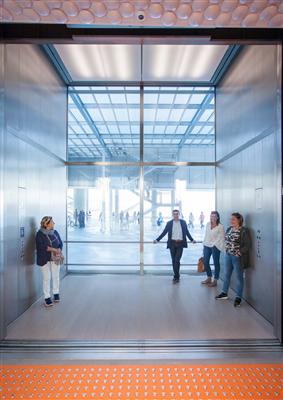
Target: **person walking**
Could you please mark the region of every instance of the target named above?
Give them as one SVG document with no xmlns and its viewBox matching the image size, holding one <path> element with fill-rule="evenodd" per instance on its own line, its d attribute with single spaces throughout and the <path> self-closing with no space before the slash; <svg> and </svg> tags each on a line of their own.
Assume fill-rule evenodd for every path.
<svg viewBox="0 0 283 400">
<path fill-rule="evenodd" d="M 189 228 L 195 229 L 194 228 L 194 219 L 195 219 L 193 214 L 194 213 L 190 212 L 189 217 L 189 225 L 188 223 Z"/>
<path fill-rule="evenodd" d="M 85 213 L 82 209 L 79 213 L 78 218 L 79 224 L 79 228 L 84 228 L 85 226 Z"/>
<path fill-rule="evenodd" d="M 45 301 L 45 306 L 48 307 L 52 306 L 54 301 L 56 303 L 60 301 L 59 289 L 60 275 L 60 259 L 62 259 L 62 254 L 63 244 L 59 234 L 54 228 L 55 223 L 51 216 L 44 216 L 41 221 L 41 226 L 36 236 L 37 263 L 41 268 L 43 280 L 43 289 Z M 52 279 L 53 296 L 53 302 L 51 297 L 51 281 Z"/>
<path fill-rule="evenodd" d="M 73 214 L 74 218 L 74 225 L 77 226 L 78 224 L 78 214 L 79 216 L 78 212 L 77 207 L 74 211 L 74 216 Z"/>
<path fill-rule="evenodd" d="M 160 211 L 156 222 L 156 223 L 159 228 L 162 226 L 163 222 L 164 221 L 163 216 L 161 212 Z"/>
<path fill-rule="evenodd" d="M 225 262 L 225 274 L 222 292 L 215 298 L 221 300 L 228 299 L 228 292 L 233 271 L 235 269 L 237 282 L 236 285 L 236 297 L 234 301 L 234 306 L 238 308 L 241 304 L 244 285 L 244 270 L 250 266 L 249 258 L 249 254 L 251 243 L 249 232 L 247 228 L 243 226 L 243 216 L 237 212 L 231 215 L 231 225 L 227 230 L 225 236 L 225 245 L 226 249 Z"/>
<path fill-rule="evenodd" d="M 173 283 L 178 283 L 180 278 L 180 261 L 183 253 L 183 249 L 187 247 L 187 242 L 186 238 L 188 237 L 191 242 L 196 243 L 195 241 L 189 233 L 186 221 L 179 218 L 180 214 L 179 210 L 173 210 L 172 215 L 173 219 L 168 222 L 167 223 L 163 231 L 158 238 L 154 240 L 154 244 L 158 242 L 166 235 L 168 235 L 167 246 L 170 250 L 174 275 Z"/>
<path fill-rule="evenodd" d="M 204 224 L 205 216 L 202 210 L 199 217 L 201 231 L 204 227 Z"/>
<path fill-rule="evenodd" d="M 218 281 L 220 273 L 220 253 L 225 251 L 225 233 L 223 225 L 220 222 L 220 214 L 216 211 L 212 211 L 210 215 L 210 222 L 207 223 L 206 228 L 204 240 L 203 242 L 204 246 L 203 255 L 203 259 L 205 270 L 208 278 L 201 282 L 201 283 L 211 287 L 217 286 Z M 214 280 L 212 280 L 212 273 L 210 265 L 210 260 L 211 256 L 213 257 L 214 267 Z"/>
<path fill-rule="evenodd" d="M 130 217 L 129 212 L 127 211 L 125 216 L 126 224 L 127 229 L 129 229 Z"/>
<path fill-rule="evenodd" d="M 120 222 L 120 226 L 122 226 L 124 221 L 124 213 L 122 210 L 119 215 Z"/>
</svg>

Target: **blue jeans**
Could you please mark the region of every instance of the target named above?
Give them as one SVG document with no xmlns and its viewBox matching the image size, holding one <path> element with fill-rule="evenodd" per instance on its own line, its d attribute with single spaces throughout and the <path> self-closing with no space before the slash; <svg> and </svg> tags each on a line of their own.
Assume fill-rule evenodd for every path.
<svg viewBox="0 0 283 400">
<path fill-rule="evenodd" d="M 208 277 L 212 277 L 212 273 L 210 265 L 210 260 L 212 254 L 214 265 L 214 277 L 217 281 L 219 279 L 220 271 L 220 261 L 219 263 L 220 257 L 220 251 L 216 246 L 210 247 L 204 246 L 204 253 L 203 251 L 204 257 L 204 261 L 203 259 L 205 270 L 206 272 Z"/>
<path fill-rule="evenodd" d="M 235 270 L 237 280 L 236 287 L 236 293 L 237 297 L 242 298 L 243 289 L 244 285 L 244 278 L 243 269 L 240 262 L 240 257 L 239 257 L 229 254 L 226 253 L 225 258 L 225 276 L 222 291 L 227 294 L 229 289 L 231 277 L 234 269 Z"/>
</svg>

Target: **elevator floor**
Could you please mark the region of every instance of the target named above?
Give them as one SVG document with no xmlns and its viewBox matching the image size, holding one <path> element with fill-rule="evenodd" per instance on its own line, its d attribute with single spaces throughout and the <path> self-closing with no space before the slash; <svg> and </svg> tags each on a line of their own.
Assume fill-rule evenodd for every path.
<svg viewBox="0 0 283 400">
<path fill-rule="evenodd" d="M 215 288 L 209 288 L 199 283 L 204 277 L 183 275 L 178 285 L 173 285 L 169 276 L 147 275 L 143 276 L 133 275 L 67 275 L 61 283 L 61 293 L 62 301 L 50 308 L 44 308 L 43 297 L 35 303 L 15 321 L 8 326 L 7 339 L 36 340 L 59 340 L 63 339 L 76 340 L 177 340 L 241 339 L 274 339 L 272 325 L 244 301 L 241 308 L 234 309 L 233 304 L 234 294 L 231 290 L 229 300 L 216 301 L 214 297 L 219 289 Z"/>
</svg>

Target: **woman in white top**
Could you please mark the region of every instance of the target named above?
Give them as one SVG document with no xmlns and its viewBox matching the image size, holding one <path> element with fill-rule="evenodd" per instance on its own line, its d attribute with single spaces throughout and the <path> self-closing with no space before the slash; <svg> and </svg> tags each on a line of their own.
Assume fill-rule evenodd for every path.
<svg viewBox="0 0 283 400">
<path fill-rule="evenodd" d="M 207 274 L 207 279 L 201 282 L 211 287 L 217 286 L 217 282 L 219 278 L 220 272 L 220 252 L 225 250 L 225 233 L 223 225 L 220 222 L 220 217 L 218 211 L 212 211 L 210 217 L 210 222 L 206 226 L 205 238 L 203 242 L 204 246 L 204 250 L 203 257 L 205 270 Z M 212 254 L 214 265 L 214 280 L 212 280 L 212 273 L 210 265 L 210 260 Z"/>
</svg>

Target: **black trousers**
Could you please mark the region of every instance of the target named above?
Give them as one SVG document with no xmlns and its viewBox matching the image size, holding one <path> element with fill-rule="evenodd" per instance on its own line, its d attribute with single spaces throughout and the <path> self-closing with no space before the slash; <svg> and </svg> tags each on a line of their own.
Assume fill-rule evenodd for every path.
<svg viewBox="0 0 283 400">
<path fill-rule="evenodd" d="M 180 277 L 180 262 L 183 252 L 183 246 L 182 242 L 176 242 L 172 241 L 172 243 L 170 249 L 171 256 L 173 269 L 174 273 L 174 279 L 179 279 Z"/>
</svg>

